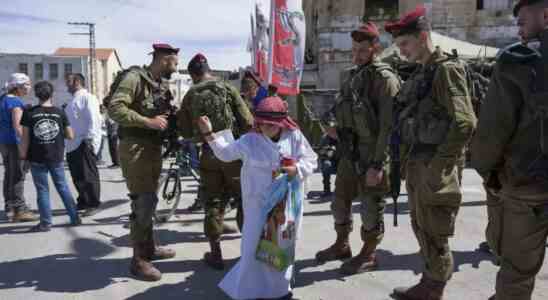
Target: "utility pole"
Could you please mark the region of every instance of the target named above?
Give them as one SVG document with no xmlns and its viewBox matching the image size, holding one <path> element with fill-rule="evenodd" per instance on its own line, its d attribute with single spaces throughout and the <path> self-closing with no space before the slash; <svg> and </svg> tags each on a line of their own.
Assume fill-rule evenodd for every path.
<svg viewBox="0 0 548 300">
<path fill-rule="evenodd" d="M 82 33 L 83 32 L 77 33 L 70 33 L 70 35 L 89 35 L 89 56 L 90 60 L 89 65 L 89 72 L 90 92 L 96 96 L 96 80 L 97 76 L 96 69 L 97 71 L 96 54 L 95 31 L 95 23 L 81 22 L 69 22 L 68 25 L 77 26 L 88 26 L 90 32 Z"/>
</svg>

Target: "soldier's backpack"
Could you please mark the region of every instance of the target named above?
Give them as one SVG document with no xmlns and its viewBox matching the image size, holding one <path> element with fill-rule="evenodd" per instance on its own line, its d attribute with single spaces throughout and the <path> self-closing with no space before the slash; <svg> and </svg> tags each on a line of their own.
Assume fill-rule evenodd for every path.
<svg viewBox="0 0 548 300">
<path fill-rule="evenodd" d="M 226 129 L 231 129 L 235 136 L 238 136 L 244 132 L 244 128 L 242 128 L 238 120 L 241 120 L 240 116 L 236 116 L 237 110 L 234 106 L 235 104 L 230 92 L 230 88 L 224 81 L 218 80 L 211 80 L 194 86 L 194 97 L 192 106 L 198 115 L 205 115 L 210 119 L 213 132 L 220 131 Z"/>
<path fill-rule="evenodd" d="M 494 63 L 495 58 L 486 58 L 470 59 L 466 60 L 459 57 L 457 51 L 453 48 L 453 52 L 448 56 L 452 59 L 456 59 L 460 60 L 464 67 L 466 75 L 468 89 L 470 94 L 471 100 L 475 114 L 479 117 L 481 106 L 485 99 L 486 98 Z"/>
<path fill-rule="evenodd" d="M 157 84 L 148 76 L 146 74 L 143 68 L 139 66 L 132 66 L 128 68 L 118 72 L 115 77 L 109 88 L 108 93 L 103 99 L 102 103 L 107 109 L 111 101 L 114 93 L 118 87 L 121 82 L 126 76 L 130 71 L 136 71 L 141 77 L 143 79 L 151 85 L 156 86 Z"/>
</svg>

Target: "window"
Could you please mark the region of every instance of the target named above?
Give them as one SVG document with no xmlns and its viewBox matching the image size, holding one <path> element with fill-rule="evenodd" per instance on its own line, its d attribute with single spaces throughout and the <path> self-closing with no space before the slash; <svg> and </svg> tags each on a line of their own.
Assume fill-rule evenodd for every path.
<svg viewBox="0 0 548 300">
<path fill-rule="evenodd" d="M 476 5 L 477 3 L 477 10 L 504 10 L 512 8 L 513 1 L 511 0 L 477 0 Z"/>
<path fill-rule="evenodd" d="M 27 75 L 28 75 L 28 64 L 26 63 L 19 63 L 18 70 L 19 73 L 23 73 Z"/>
<path fill-rule="evenodd" d="M 43 80 L 43 64 L 39 63 L 36 63 L 34 66 L 34 77 L 36 81 L 41 80 Z"/>
<path fill-rule="evenodd" d="M 64 64 L 64 73 L 66 77 L 67 75 L 72 73 L 73 72 L 72 69 L 72 64 Z"/>
<path fill-rule="evenodd" d="M 54 63 L 53 63 L 49 65 L 49 79 L 51 80 L 55 80 L 59 78 L 59 73 L 58 64 Z"/>
<path fill-rule="evenodd" d="M 398 18 L 399 8 L 399 0 L 366 0 L 365 3 L 365 13 L 364 20 L 374 19 L 389 20 Z"/>
</svg>

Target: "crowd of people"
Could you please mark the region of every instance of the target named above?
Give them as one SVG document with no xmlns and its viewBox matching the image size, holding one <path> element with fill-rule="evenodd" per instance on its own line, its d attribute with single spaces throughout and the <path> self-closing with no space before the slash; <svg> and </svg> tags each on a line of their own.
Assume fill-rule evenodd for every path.
<svg viewBox="0 0 548 300">
<path fill-rule="evenodd" d="M 385 26 L 403 56 L 421 66 L 404 83 L 392 67 L 380 61 L 380 31 L 374 22 L 366 22 L 351 33 L 353 67 L 342 72 L 340 92 L 319 151 L 325 196 L 331 196 L 331 175 L 336 174 L 334 195 L 331 205 L 336 237 L 332 245 L 316 253 L 317 263 L 344 259 L 340 269 L 341 274 L 352 275 L 383 268 L 376 259 L 377 248 L 385 237 L 384 214 L 386 196 L 390 189 L 390 143 L 395 133 L 406 150 L 403 157 L 411 223 L 424 264 L 421 280 L 414 286 L 394 289 L 395 298 L 411 300 L 441 300 L 455 268 L 449 242 L 454 233 L 462 195 L 459 169 L 466 147 L 470 145 L 472 164 L 484 180 L 490 206 L 487 242 L 500 264 L 493 300 L 531 300 L 536 275 L 543 263 L 548 232 L 548 113 L 546 83 L 548 76 L 548 0 L 520 0 L 514 10 L 522 43 L 507 47 L 499 54 L 487 95 L 479 115 L 473 110 L 464 62 L 434 47 L 425 8 L 421 6 Z M 289 113 L 287 103 L 252 74 L 247 74 L 242 83 L 242 93 L 228 83 L 213 76 L 207 58 L 201 54 L 195 55 L 186 66 L 194 84 L 186 94 L 176 114 L 172 113 L 169 90 L 164 80 L 177 70 L 179 49 L 166 44 L 153 44 L 152 63 L 144 67 L 133 67 L 121 73 L 104 104 L 110 119 L 102 123 L 99 101 L 85 89 L 85 79 L 80 73 L 67 76 L 67 87 L 74 97 L 63 110 L 55 107 L 53 85 L 41 81 L 33 87 L 40 104 L 26 109 L 21 99 L 32 87 L 25 74 L 14 74 L 6 86 L 7 92 L 0 100 L 0 148 L 5 166 L 4 193 L 6 211 L 14 221 L 31 221 L 37 219 L 29 210 L 23 195 L 23 181 L 29 165 L 36 189 L 40 221 L 31 231 L 48 231 L 52 223 L 47 178 L 51 175 L 73 225 L 81 225 L 81 216 L 94 215 L 101 204 L 98 153 L 105 135 L 110 144 L 114 167 L 121 166 L 131 200 L 130 235 L 133 251 L 129 272 L 141 280 L 158 281 L 163 275 L 151 261 L 176 257 L 175 250 L 158 247 L 153 230 L 153 216 L 158 200 L 158 181 L 162 167 L 162 143 L 175 117 L 177 125 L 176 134 L 201 145 L 199 159 L 200 181 L 199 198 L 205 211 L 204 231 L 211 249 L 203 257 L 204 263 L 216 270 L 224 270 L 221 237 L 225 231 L 224 219 L 228 202 L 236 203 L 238 225 L 242 233 L 240 260 L 225 276 L 218 286 L 233 299 L 293 299 L 291 284 L 293 263 L 280 271 L 260 260 L 256 253 L 264 225 L 263 206 L 271 185 L 280 173 L 301 187 L 317 167 L 318 157 Z M 352 201 L 360 200 L 362 246 L 357 255 L 353 252 L 348 238 L 353 230 Z M 67 186 L 63 166 L 64 152 L 78 195 L 75 200 Z M 109 127 L 117 127 L 113 134 L 102 134 Z M 532 41 L 539 41 L 537 46 L 528 45 Z"/>
<path fill-rule="evenodd" d="M 85 77 L 81 74 L 69 74 L 66 79 L 67 90 L 74 96 L 67 103 L 60 105 L 54 103 L 55 93 L 53 85 L 45 80 L 34 84 L 34 94 L 38 100 L 38 104 L 34 106 L 24 103 L 23 97 L 28 95 L 32 87 L 31 80 L 26 74 L 14 73 L 5 85 L 5 93 L 1 95 L 0 105 L 1 125 L 0 132 L 1 138 L 0 145 L 5 173 L 3 187 L 5 210 L 8 219 L 13 222 L 27 222 L 39 220 L 38 224 L 29 230 L 34 231 L 49 231 L 52 223 L 48 181 L 49 173 L 71 219 L 70 225 L 80 225 L 82 221 L 77 211 L 81 211 L 81 216 L 91 216 L 95 214 L 100 205 L 100 180 L 98 168 L 99 159 L 102 149 L 104 125 L 111 127 L 108 140 L 112 159 L 112 167 L 118 166 L 117 141 L 116 125 L 105 114 L 100 112 L 100 104 L 96 97 L 85 89 Z M 28 209 L 24 195 L 24 181 L 29 169 L 35 186 L 39 211 L 39 218 Z M 68 187 L 64 172 L 65 161 L 68 166 L 73 183 L 77 191 L 76 201 Z"/>
</svg>

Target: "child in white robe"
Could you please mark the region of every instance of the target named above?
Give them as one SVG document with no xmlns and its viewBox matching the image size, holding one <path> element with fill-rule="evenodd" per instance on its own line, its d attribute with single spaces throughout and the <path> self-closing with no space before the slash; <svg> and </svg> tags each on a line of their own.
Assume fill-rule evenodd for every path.
<svg viewBox="0 0 548 300">
<path fill-rule="evenodd" d="M 296 177 L 303 189 L 306 178 L 313 173 L 317 165 L 317 156 L 296 124 L 288 115 L 286 103 L 278 97 L 270 97 L 261 101 L 255 110 L 255 130 L 244 135 L 235 142 L 230 131 L 222 131 L 218 133 L 211 133 L 211 125 L 207 117 L 202 117 L 198 120 L 198 124 L 205 138 L 218 158 L 223 161 L 242 160 L 243 164 L 241 172 L 242 199 L 245 218 L 242 232 L 241 251 L 241 257 L 237 264 L 230 270 L 219 285 L 221 289 L 233 299 L 292 299 L 290 283 L 293 271 L 293 266 L 288 267 L 285 271 L 281 272 L 266 264 L 256 259 L 256 251 L 264 225 L 261 218 L 262 212 L 262 202 L 273 180 L 273 173 L 280 171 L 284 172 L 291 177 Z M 289 158 L 297 162 L 292 166 L 280 166 L 281 158 Z M 297 238 L 300 231 L 297 227 Z"/>
</svg>

